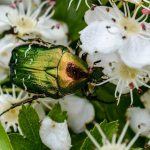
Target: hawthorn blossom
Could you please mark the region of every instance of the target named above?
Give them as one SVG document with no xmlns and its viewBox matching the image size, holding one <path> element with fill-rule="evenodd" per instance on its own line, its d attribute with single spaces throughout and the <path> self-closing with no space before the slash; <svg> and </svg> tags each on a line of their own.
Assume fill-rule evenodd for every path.
<svg viewBox="0 0 150 150">
<path fill-rule="evenodd" d="M 67 121 L 66 120 L 62 123 L 58 123 L 54 121 L 49 117 L 46 117 L 42 122 L 41 124 L 40 131 L 39 131 L 41 139 L 44 144 L 51 149 L 56 150 L 69 150 L 71 146 L 71 139 L 68 129 L 67 125 Z"/>
<path fill-rule="evenodd" d="M 98 150 L 130 150 L 130 149 L 135 142 L 138 138 L 139 137 L 141 132 L 144 132 L 141 130 L 140 129 L 129 143 L 128 146 L 126 142 L 122 143 L 122 141 L 128 128 L 130 121 L 128 120 L 117 142 L 116 143 L 117 134 L 114 134 L 111 142 L 108 140 L 104 133 L 99 125 L 100 124 L 95 123 L 95 125 L 98 130 L 98 131 L 101 135 L 103 140 L 101 141 L 103 141 L 103 145 L 101 146 L 95 139 L 90 132 L 86 129 L 85 130 L 86 133 L 97 149 Z"/>
<path fill-rule="evenodd" d="M 149 130 L 150 124 L 150 112 L 146 109 L 145 109 L 138 107 L 134 107 L 132 108 L 128 108 L 126 112 L 126 117 L 129 118 L 129 117 L 131 118 L 130 125 L 131 129 L 135 132 L 133 133 L 137 133 L 139 131 L 139 127 L 141 129 L 145 129 L 144 132 L 141 133 L 141 136 L 148 138 L 150 138 L 150 134 Z"/>
<path fill-rule="evenodd" d="M 75 133 L 79 133 L 83 132 L 83 128 L 85 125 L 85 124 L 89 123 L 94 119 L 95 115 L 95 111 L 93 106 L 87 99 L 78 97 L 73 94 L 69 95 L 68 95 L 63 99 L 59 100 L 59 102 L 61 105 L 62 111 L 67 111 L 68 117 L 68 125 Z M 54 101 L 50 103 L 53 105 L 56 103 L 58 103 L 58 101 Z"/>
<path fill-rule="evenodd" d="M 145 22 L 149 14 L 145 14 L 141 15 L 138 19 L 137 17 L 136 19 L 137 13 L 141 7 L 141 5 L 140 5 L 134 10 L 132 17 L 129 8 L 128 3 L 123 2 L 124 9 L 124 13 L 120 11 L 114 2 L 114 1 L 111 0 L 109 1 L 112 6 L 113 7 L 101 6 L 97 6 L 93 5 L 91 9 L 86 12 L 85 16 L 85 20 L 88 26 L 81 31 L 80 32 L 80 38 L 82 43 L 81 47 L 83 51 L 90 53 L 88 54 L 92 54 L 96 51 L 97 51 L 104 54 L 108 54 L 113 52 L 118 51 L 120 56 L 122 60 L 127 66 L 136 68 L 140 68 L 146 65 L 150 64 L 150 52 L 149 48 L 150 42 L 150 24 L 149 24 Z"/>
<path fill-rule="evenodd" d="M 83 132 L 83 128 L 85 125 L 85 124 L 89 123 L 94 119 L 95 115 L 95 111 L 93 106 L 87 99 L 76 96 L 73 94 L 71 94 L 66 96 L 62 99 L 57 100 L 50 98 L 38 98 L 38 102 L 42 105 L 50 110 L 51 110 L 54 105 L 59 102 L 61 106 L 62 111 L 67 111 L 68 119 L 68 125 L 75 133 L 79 133 Z M 32 104 L 35 105 L 37 104 Z M 38 103 L 37 105 L 39 105 Z"/>
<path fill-rule="evenodd" d="M 16 96 L 15 87 L 13 84 L 12 89 L 12 95 L 10 95 L 7 89 L 8 88 L 4 88 L 6 89 L 6 94 L 3 93 L 1 86 L 0 87 L 0 113 L 1 113 L 10 108 L 14 102 L 15 103 L 20 102 L 26 99 L 27 97 L 28 99 L 28 94 L 25 94 L 23 97 L 23 90 L 20 91 L 18 95 L 19 96 Z M 10 127 L 12 126 L 15 132 L 16 132 L 18 128 L 19 131 L 21 135 L 22 133 L 18 123 L 18 119 L 19 111 L 21 108 L 21 106 L 19 106 L 15 108 L 10 110 L 1 116 L 0 119 L 2 123 L 2 124 L 4 127 L 6 132 L 8 132 Z"/>
<path fill-rule="evenodd" d="M 96 53 L 92 55 L 89 55 L 88 58 L 88 63 L 91 64 L 95 62 L 95 60 L 100 59 L 98 60 L 102 61 L 94 65 L 103 68 L 102 73 L 103 71 L 103 76 L 101 77 L 105 80 L 97 84 L 93 84 L 93 85 L 98 86 L 102 85 L 108 82 L 110 82 L 116 85 L 115 96 L 118 101 L 118 105 L 119 104 L 121 95 L 123 94 L 130 93 L 131 99 L 131 106 L 133 103 L 133 95 L 132 91 L 136 88 L 140 93 L 144 92 L 138 87 L 143 86 L 150 88 L 150 86 L 146 84 L 149 80 L 150 76 L 150 66 L 146 66 L 142 68 L 138 69 L 128 67 L 120 58 L 120 56 L 116 53 L 106 54 Z M 119 92 L 119 95 L 117 95 L 117 92 Z"/>
<path fill-rule="evenodd" d="M 11 27 L 13 28 L 15 33 L 18 33 L 18 36 L 22 37 L 23 35 L 30 34 L 36 34 L 40 36 L 44 40 L 48 40 L 46 41 L 64 44 L 68 43 L 67 42 L 67 37 L 66 33 L 68 32 L 68 28 L 66 24 L 63 22 L 59 22 L 50 18 L 52 17 L 54 13 L 54 8 L 53 10 L 54 5 L 50 5 L 44 13 L 43 15 L 39 16 L 41 14 L 42 10 L 42 9 L 46 4 L 50 4 L 52 3 L 48 0 L 49 1 L 43 1 L 37 8 L 32 11 L 32 4 L 33 4 L 31 0 L 28 1 L 28 7 L 25 11 L 25 4 L 22 0 L 13 1 L 13 2 L 14 3 L 9 6 L 5 5 L 0 5 L 0 12 L 1 16 L 0 21 L 0 33 L 4 32 L 5 30 L 10 28 Z"/>
<path fill-rule="evenodd" d="M 5 35 L 0 41 L 0 81 L 4 80 L 8 75 L 9 69 L 8 64 L 10 60 L 12 50 L 17 46 L 23 43 L 24 42 L 19 41 L 18 43 L 16 40 L 16 36 L 14 35 L 8 34 L 10 35 Z"/>
</svg>

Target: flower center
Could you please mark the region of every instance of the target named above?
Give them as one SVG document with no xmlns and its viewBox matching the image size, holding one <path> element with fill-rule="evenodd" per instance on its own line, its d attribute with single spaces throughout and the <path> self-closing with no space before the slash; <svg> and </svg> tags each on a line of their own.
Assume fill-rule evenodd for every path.
<svg viewBox="0 0 150 150">
<path fill-rule="evenodd" d="M 104 145 L 102 148 L 102 150 L 125 150 L 125 148 L 126 148 L 124 144 L 119 145 L 113 144 L 109 145 Z"/>
<path fill-rule="evenodd" d="M 16 111 L 13 109 L 10 111 L 12 114 L 15 114 Z"/>
<path fill-rule="evenodd" d="M 22 18 L 20 17 L 16 19 L 15 24 L 16 22 L 17 27 L 27 29 L 33 28 L 35 25 L 35 21 L 31 19 L 28 17 L 24 17 Z"/>
<path fill-rule="evenodd" d="M 137 74 L 141 73 L 139 72 L 141 71 L 133 68 L 130 68 L 123 63 L 118 63 L 115 69 L 113 70 L 116 71 L 117 71 L 120 77 L 126 80 L 127 78 L 127 80 L 135 78 L 137 75 Z"/>
<path fill-rule="evenodd" d="M 134 20 L 135 19 L 124 17 L 126 18 L 124 18 L 119 21 L 119 25 L 125 30 L 127 34 L 135 34 L 140 32 L 141 28 L 142 27 L 138 24 L 139 23 Z"/>
<path fill-rule="evenodd" d="M 10 123 L 14 122 L 18 122 L 18 119 L 19 111 L 21 107 L 22 106 L 19 106 L 15 108 L 10 110 L 11 111 L 6 112 L 5 114 L 1 116 L 1 118 L 5 123 L 5 121 Z M 4 102 L 2 106 L 4 107 L 1 108 L 1 112 L 2 112 L 8 109 L 12 106 L 11 103 L 10 103 L 12 100 L 11 99 L 13 98 L 10 96 L 6 96 L 5 99 L 7 100 L 9 100 Z M 9 101 L 10 101 L 10 102 L 7 102 Z"/>
</svg>

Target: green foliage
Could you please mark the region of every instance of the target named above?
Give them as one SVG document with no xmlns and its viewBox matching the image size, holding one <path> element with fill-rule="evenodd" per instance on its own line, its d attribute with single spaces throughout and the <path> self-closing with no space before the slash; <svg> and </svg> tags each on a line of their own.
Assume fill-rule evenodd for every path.
<svg viewBox="0 0 150 150">
<path fill-rule="evenodd" d="M 141 148 L 130 148 L 130 150 L 144 150 Z"/>
<path fill-rule="evenodd" d="M 48 116 L 54 121 L 60 123 L 65 122 L 63 121 L 68 119 L 67 112 L 68 111 L 63 111 L 62 113 L 61 108 L 61 106 L 58 102 L 57 105 L 56 103 L 50 112 L 49 112 Z"/>
<path fill-rule="evenodd" d="M 9 138 L 6 133 L 0 121 L 0 150 L 13 150 L 12 146 L 11 146 Z"/>
<path fill-rule="evenodd" d="M 15 150 L 49 150 L 41 141 L 39 133 L 40 125 L 39 121 L 40 121 L 38 114 L 36 112 L 33 107 L 29 105 L 25 106 L 23 105 L 19 113 L 19 123 L 22 133 L 23 131 L 23 136 L 17 133 L 13 133 L 9 134 L 9 136 L 12 146 Z"/>
<path fill-rule="evenodd" d="M 84 18 L 85 11 L 89 10 L 88 9 L 88 7 L 86 6 L 84 1 L 82 1 L 78 12 L 74 11 L 76 10 L 77 3 L 78 5 L 78 0 L 73 1 L 71 7 L 69 11 L 67 11 L 67 10 L 70 0 L 57 0 L 57 3 L 54 16 L 55 19 L 60 20 L 66 22 L 69 28 L 69 37 L 73 40 L 77 40 L 79 38 L 79 34 L 78 32 L 82 30 L 86 25 L 86 24 L 83 18 Z"/>
<path fill-rule="evenodd" d="M 111 141 L 113 134 L 118 131 L 118 121 L 115 121 L 108 123 L 107 122 L 105 119 L 101 124 L 100 122 L 100 126 L 106 136 L 107 137 L 109 141 Z M 92 147 L 96 147 L 95 146 L 92 141 L 91 141 L 89 137 L 87 137 L 84 142 L 80 150 L 88 150 L 94 148 Z M 97 128 L 95 126 L 90 132 L 99 144 L 102 145 L 102 137 L 99 132 Z"/>
<path fill-rule="evenodd" d="M 128 107 L 129 109 L 130 101 L 131 103 L 131 98 L 129 94 L 125 94 L 127 95 L 122 95 L 120 101 L 119 105 L 117 105 L 117 102 L 113 104 L 105 104 L 98 102 L 93 102 L 94 106 L 95 106 L 96 116 L 96 120 L 101 120 L 106 119 L 110 122 L 115 120 L 119 120 L 119 134 L 121 133 L 124 126 L 126 122 L 126 119 L 125 114 Z M 114 94 L 116 86 L 110 83 L 107 84 L 102 86 L 100 86 L 96 92 L 97 97 L 102 100 L 105 101 L 109 102 L 111 101 L 115 101 Z M 140 95 L 136 90 L 133 91 L 134 107 L 141 107 L 142 109 L 143 105 L 142 102 L 140 100 L 141 93 Z M 145 138 L 141 137 L 139 137 L 133 146 L 134 147 L 144 147 L 145 143 L 146 143 Z M 126 133 L 125 138 L 129 140 L 130 141 L 135 135 L 135 134 L 129 127 Z M 143 91 L 147 90 L 145 89 L 147 88 L 142 88 Z"/>
</svg>

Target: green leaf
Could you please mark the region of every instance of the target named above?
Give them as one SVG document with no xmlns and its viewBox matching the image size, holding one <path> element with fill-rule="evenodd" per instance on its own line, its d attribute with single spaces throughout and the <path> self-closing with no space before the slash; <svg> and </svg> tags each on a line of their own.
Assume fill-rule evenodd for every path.
<svg viewBox="0 0 150 150">
<path fill-rule="evenodd" d="M 12 146 L 11 146 L 9 138 L 6 133 L 3 126 L 2 125 L 0 121 L 0 150 L 13 150 Z"/>
<path fill-rule="evenodd" d="M 56 103 L 50 112 L 49 112 L 48 116 L 54 121 L 60 123 L 65 122 L 63 121 L 68 119 L 67 112 L 67 111 L 62 112 L 61 107 L 61 106 L 58 102 L 57 105 Z"/>
<path fill-rule="evenodd" d="M 22 133 L 23 131 L 23 136 L 17 133 L 13 133 L 9 135 L 10 140 L 12 145 L 15 150 L 49 150 L 41 141 L 39 133 L 40 125 L 39 121 L 40 121 L 38 114 L 36 112 L 33 107 L 29 105 L 25 106 L 23 105 L 19 113 L 19 123 Z"/>
<path fill-rule="evenodd" d="M 113 134 L 118 131 L 118 121 L 115 121 L 108 123 L 107 122 L 105 119 L 101 124 L 100 122 L 100 126 L 104 133 L 108 139 L 110 141 L 111 141 Z M 95 146 L 92 141 L 91 141 L 89 137 L 87 137 L 84 142 L 80 150 L 86 150 L 93 149 Z M 95 126 L 90 132 L 99 144 L 102 145 L 102 137 L 99 132 L 97 128 Z"/>
</svg>

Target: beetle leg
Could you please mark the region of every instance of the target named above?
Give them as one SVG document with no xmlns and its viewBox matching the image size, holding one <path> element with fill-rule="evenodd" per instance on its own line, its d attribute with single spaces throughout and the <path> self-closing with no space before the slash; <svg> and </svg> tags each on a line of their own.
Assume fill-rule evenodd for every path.
<svg viewBox="0 0 150 150">
<path fill-rule="evenodd" d="M 16 103 L 11 103 L 12 106 L 8 109 L 1 113 L 0 116 L 1 116 L 12 109 L 13 109 L 24 104 L 29 103 L 30 103 L 31 105 L 32 101 L 39 99 L 37 98 L 42 98 L 45 96 L 43 95 L 36 95 L 31 98 L 27 98 L 26 100 Z"/>
<path fill-rule="evenodd" d="M 82 50 L 80 47 L 81 42 L 82 41 L 78 40 L 75 51 L 75 55 L 79 56 L 79 55 Z"/>
<path fill-rule="evenodd" d="M 95 61 L 93 64 L 93 65 L 97 65 L 96 64 L 101 62 L 101 60 L 97 60 L 99 61 Z"/>
<path fill-rule="evenodd" d="M 20 40 L 24 42 L 28 41 L 26 40 L 25 40 L 19 37 L 16 37 L 17 42 Z"/>
<path fill-rule="evenodd" d="M 40 38 L 31 39 L 25 40 L 19 37 L 15 37 L 18 39 L 16 40 L 20 40 L 26 43 L 33 43 L 42 45 L 48 47 L 55 46 L 51 43 L 47 42 L 45 42 Z"/>
<path fill-rule="evenodd" d="M 82 54 L 81 59 L 85 62 L 87 63 L 87 59 L 88 53 L 86 52 Z"/>
</svg>

